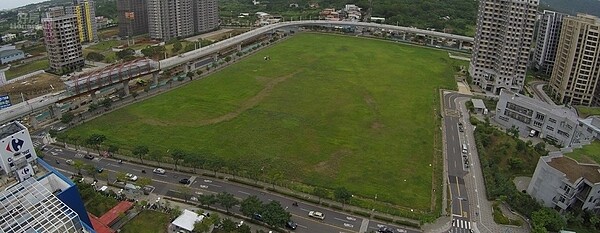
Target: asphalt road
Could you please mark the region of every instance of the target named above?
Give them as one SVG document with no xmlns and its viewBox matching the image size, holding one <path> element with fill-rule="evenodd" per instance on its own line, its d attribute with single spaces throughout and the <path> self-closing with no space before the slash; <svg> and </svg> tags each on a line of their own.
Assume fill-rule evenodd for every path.
<svg viewBox="0 0 600 233">
<path fill-rule="evenodd" d="M 45 160 L 60 170 L 76 173 L 76 168 L 65 163 L 68 159 L 80 161 L 104 168 L 110 180 L 116 179 L 116 172 L 131 173 L 139 177 L 147 177 L 152 179 L 153 193 L 159 195 L 176 197 L 180 192 L 182 184 L 177 183 L 185 177 L 191 180 L 190 188 L 193 194 L 214 194 L 222 192 L 228 192 L 239 198 L 245 198 L 251 195 L 255 195 L 265 202 L 274 200 L 280 202 L 292 215 L 292 220 L 298 223 L 298 227 L 295 232 L 317 233 L 358 232 L 374 232 L 382 226 L 392 227 L 398 232 L 419 232 L 411 230 L 405 231 L 403 227 L 395 226 L 385 223 L 327 209 L 274 193 L 241 184 L 208 177 L 198 176 L 167 170 L 165 175 L 151 173 L 153 168 L 131 163 L 124 163 L 120 164 L 115 160 L 97 157 L 92 160 L 84 159 L 84 152 L 65 149 L 54 145 L 46 145 L 45 150 Z M 323 221 L 308 217 L 308 212 L 312 210 L 319 211 L 326 215 Z M 240 213 L 238 207 L 233 207 L 232 212 Z M 296 201 L 300 204 L 296 207 L 291 204 Z M 40 144 L 39 139 L 34 139 L 35 143 Z M 143 169 L 147 173 L 142 173 Z"/>
<path fill-rule="evenodd" d="M 554 105 L 556 104 L 544 93 L 543 88 L 546 85 L 548 85 L 548 83 L 544 81 L 533 81 L 528 85 L 530 85 L 532 90 L 533 90 L 535 97 L 536 95 L 538 99 L 543 101 L 549 104 Z"/>
<path fill-rule="evenodd" d="M 456 93 L 446 93 L 443 95 L 444 107 L 444 118 L 446 140 L 445 147 L 447 154 L 447 161 L 448 181 L 451 194 L 452 218 L 452 227 L 451 232 L 462 233 L 470 232 L 471 227 L 469 205 L 469 199 L 464 179 L 468 172 L 470 162 L 468 161 L 469 157 L 469 152 L 463 153 L 462 145 L 467 143 L 464 138 L 464 132 L 460 132 L 459 127 L 461 116 L 457 102 L 457 98 L 466 96 Z"/>
</svg>

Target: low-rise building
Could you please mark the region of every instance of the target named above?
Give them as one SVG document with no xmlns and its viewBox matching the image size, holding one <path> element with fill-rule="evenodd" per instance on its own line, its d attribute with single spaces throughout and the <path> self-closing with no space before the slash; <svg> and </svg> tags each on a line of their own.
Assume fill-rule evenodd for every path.
<svg viewBox="0 0 600 233">
<path fill-rule="evenodd" d="M 4 50 L 0 51 L 0 64 L 5 64 L 18 60 L 25 58 L 25 55 L 23 51 L 16 49 L 12 49 L 8 50 Z"/>
<path fill-rule="evenodd" d="M 562 212 L 568 209 L 588 210 L 600 214 L 600 166 L 596 164 L 584 164 L 564 156 L 560 153 L 556 153 L 548 156 L 541 157 L 539 160 L 531 181 L 526 192 L 543 205 L 557 210 Z"/>
<path fill-rule="evenodd" d="M 498 102 L 496 106 L 496 111 L 495 120 L 505 128 L 517 127 L 521 136 L 535 135 L 553 142 L 562 146 L 568 146 L 574 143 L 580 143 L 580 133 L 576 130 L 579 124 L 577 113 L 567 107 L 551 105 L 545 102 L 515 93 L 504 88 L 500 93 Z M 531 134 L 532 130 L 536 132 Z"/>
<path fill-rule="evenodd" d="M 15 34 L 8 33 L 6 34 L 1 37 L 0 37 L 3 42 L 9 42 L 15 39 L 16 39 L 17 35 Z"/>
</svg>

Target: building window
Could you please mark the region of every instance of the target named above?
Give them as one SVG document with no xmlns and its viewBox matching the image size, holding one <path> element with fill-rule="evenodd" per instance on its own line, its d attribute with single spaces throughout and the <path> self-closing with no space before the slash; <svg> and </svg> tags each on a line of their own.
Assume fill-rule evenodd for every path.
<svg viewBox="0 0 600 233">
<path fill-rule="evenodd" d="M 554 123 L 556 123 L 556 120 L 552 118 L 549 118 L 549 122 Z"/>
<path fill-rule="evenodd" d="M 549 126 L 546 127 L 546 128 L 551 131 L 555 130 L 554 129 L 553 127 Z"/>
</svg>

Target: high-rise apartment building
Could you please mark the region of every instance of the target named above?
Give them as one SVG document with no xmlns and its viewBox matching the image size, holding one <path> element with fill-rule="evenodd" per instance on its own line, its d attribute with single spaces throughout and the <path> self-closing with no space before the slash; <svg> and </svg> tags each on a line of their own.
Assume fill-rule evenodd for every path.
<svg viewBox="0 0 600 233">
<path fill-rule="evenodd" d="M 0 126 L 0 165 L 0 176 L 3 181 L 0 185 L 0 222 L 0 232 L 36 232 L 61 233 L 65 232 L 76 233 L 95 233 L 82 201 L 76 185 L 70 180 L 50 166 L 36 155 L 28 130 L 18 122 L 13 122 Z"/>
<path fill-rule="evenodd" d="M 128 36 L 134 36 L 148 33 L 148 21 L 146 0 L 117 0 L 117 6 L 119 25 L 119 36 L 123 37 Z"/>
<path fill-rule="evenodd" d="M 552 73 L 556 52 L 558 45 L 563 17 L 567 15 L 561 13 L 547 10 L 545 10 L 541 15 L 537 32 L 536 46 L 533 57 L 533 67 L 539 71 L 549 75 Z"/>
<path fill-rule="evenodd" d="M 47 49 L 50 68 L 56 72 L 63 73 L 78 69 L 84 66 L 84 61 L 81 43 L 80 42 L 76 15 L 65 14 L 65 11 L 63 7 L 52 7 L 46 13 L 46 17 L 42 19 L 42 24 L 45 44 Z"/>
<path fill-rule="evenodd" d="M 509 89 L 517 92 L 521 90 L 525 79 L 531 43 L 532 43 L 538 0 L 481 0 L 479 3 L 476 32 L 472 55 L 469 68 L 469 72 L 472 78 L 474 84 L 479 86 L 484 90 L 498 94 L 501 89 Z"/>
<path fill-rule="evenodd" d="M 97 27 L 95 19 L 95 8 L 93 0 L 73 0 L 73 7 L 66 7 L 66 13 L 75 15 L 78 29 L 78 35 L 80 42 L 92 42 L 98 40 Z"/>
<path fill-rule="evenodd" d="M 560 38 L 558 46 L 554 65 L 550 81 L 551 92 L 551 96 L 560 103 L 574 105 L 596 106 L 600 105 L 600 90 L 598 90 L 600 75 L 600 19 L 594 16 L 582 14 L 578 14 L 576 17 L 568 16 L 563 19 Z"/>
<path fill-rule="evenodd" d="M 199 32 L 205 32 L 218 28 L 218 6 L 216 0 L 147 0 L 148 26 L 149 38 L 167 40 L 177 37 L 186 37 Z"/>
<path fill-rule="evenodd" d="M 218 5 L 217 0 L 194 0 L 195 4 L 194 9 L 195 7 L 195 16 L 196 14 L 195 23 L 195 28 L 196 32 L 200 33 L 207 32 L 213 30 L 218 27 L 219 19 L 218 9 Z"/>
</svg>

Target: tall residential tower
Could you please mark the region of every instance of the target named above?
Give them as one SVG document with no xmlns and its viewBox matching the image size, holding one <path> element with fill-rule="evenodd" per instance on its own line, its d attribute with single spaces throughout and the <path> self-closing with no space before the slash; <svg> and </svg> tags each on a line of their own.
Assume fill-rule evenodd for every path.
<svg viewBox="0 0 600 233">
<path fill-rule="evenodd" d="M 549 75 L 552 73 L 556 52 L 558 45 L 563 17 L 567 15 L 557 12 L 544 10 L 540 20 L 537 32 L 536 46 L 533 57 L 533 67 L 539 71 Z"/>
<path fill-rule="evenodd" d="M 479 4 L 476 34 L 469 68 L 469 72 L 473 79 L 473 83 L 485 90 L 499 95 L 500 90 L 505 88 L 517 92 L 521 90 L 524 83 L 533 35 L 536 13 L 539 0 L 481 0 Z"/>
<path fill-rule="evenodd" d="M 119 23 L 119 36 L 123 37 L 128 36 L 134 36 L 148 33 L 148 21 L 146 0 L 118 0 L 117 3 L 117 7 Z"/>
<path fill-rule="evenodd" d="M 561 29 L 561 33 L 554 65 L 550 81 L 551 92 L 551 96 L 560 103 L 573 105 L 600 106 L 600 92 L 599 88 L 600 70 L 600 19 L 594 16 L 582 14 L 578 14 L 575 18 L 570 16 L 564 18 Z"/>
<path fill-rule="evenodd" d="M 78 36 L 81 42 L 90 42 L 97 41 L 98 39 L 97 27 L 95 19 L 95 6 L 93 0 L 73 0 L 73 7 L 66 7 L 66 13 L 75 15 L 78 29 Z"/>
<path fill-rule="evenodd" d="M 148 26 L 149 37 L 155 39 L 168 40 L 177 37 L 186 37 L 198 33 L 214 30 L 218 27 L 218 6 L 216 0 L 147 0 Z"/>
<path fill-rule="evenodd" d="M 81 43 L 80 42 L 76 16 L 74 15 L 65 14 L 65 11 L 63 7 L 52 7 L 46 13 L 46 17 L 42 19 L 42 24 L 45 44 L 48 53 L 48 57 L 51 69 L 58 73 L 66 73 L 66 72 L 78 69 L 84 66 L 84 61 Z"/>
</svg>

